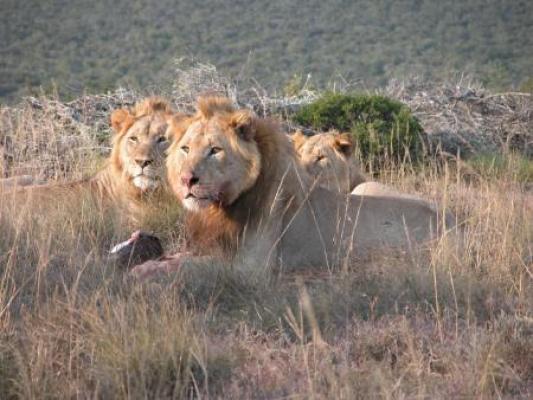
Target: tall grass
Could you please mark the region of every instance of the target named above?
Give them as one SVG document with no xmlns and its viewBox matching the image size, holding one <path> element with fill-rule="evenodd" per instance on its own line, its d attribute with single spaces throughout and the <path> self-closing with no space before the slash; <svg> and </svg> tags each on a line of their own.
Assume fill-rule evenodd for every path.
<svg viewBox="0 0 533 400">
<path fill-rule="evenodd" d="M 498 174 L 480 173 L 473 179 L 460 167 L 427 167 L 416 169 L 404 164 L 381 170 L 380 180 L 397 188 L 443 203 L 457 213 L 464 229 L 459 252 L 452 243 L 440 242 L 422 254 L 383 254 L 349 265 L 340 272 L 280 277 L 266 283 L 220 265 L 196 265 L 181 274 L 141 284 L 130 280 L 107 259 L 109 246 L 130 235 L 111 210 L 102 210 L 86 195 L 67 193 L 48 201 L 5 193 L 0 195 L 0 398 L 281 398 L 527 398 L 533 396 L 533 223 L 533 196 L 512 161 L 499 166 Z M 167 249 L 180 240 L 179 226 L 175 235 L 164 236 Z"/>
</svg>

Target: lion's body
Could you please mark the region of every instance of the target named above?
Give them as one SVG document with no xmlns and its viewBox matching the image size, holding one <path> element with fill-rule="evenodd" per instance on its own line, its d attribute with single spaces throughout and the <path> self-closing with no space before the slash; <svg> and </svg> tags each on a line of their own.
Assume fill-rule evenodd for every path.
<svg viewBox="0 0 533 400">
<path fill-rule="evenodd" d="M 349 134 L 331 131 L 310 136 L 306 136 L 299 131 L 292 136 L 294 145 L 304 169 L 318 184 L 330 190 L 335 190 L 341 193 L 349 193 L 358 185 L 366 180 L 359 163 L 354 154 L 354 145 L 353 140 Z"/>
<path fill-rule="evenodd" d="M 350 195 L 339 195 L 318 187 L 311 192 L 308 199 L 301 211 L 295 214 L 284 236 L 280 248 L 281 265 L 291 269 L 310 266 L 334 266 L 354 258 L 365 256 L 371 251 L 377 249 L 398 248 L 409 249 L 416 244 L 436 237 L 440 217 L 424 202 L 413 200 L 382 197 L 366 197 Z"/>
<path fill-rule="evenodd" d="M 354 145 L 350 134 L 341 134 L 335 131 L 317 134 L 313 136 L 305 136 L 299 131 L 293 135 L 293 142 L 304 169 L 317 184 L 329 190 L 333 190 L 339 193 L 349 193 L 360 196 L 387 197 L 409 199 L 424 202 L 425 200 L 418 196 L 400 192 L 391 187 L 381 183 L 367 180 L 361 170 L 359 163 L 353 155 Z M 427 206 L 435 208 L 428 201 Z"/>
<path fill-rule="evenodd" d="M 234 110 L 227 100 L 206 98 L 200 101 L 198 113 L 187 129 L 177 134 L 167 160 L 169 179 L 175 193 L 189 213 L 188 224 L 190 244 L 198 254 L 212 254 L 217 249 L 231 259 L 237 257 L 243 263 L 254 267 L 275 266 L 292 270 L 300 268 L 332 265 L 351 255 L 365 254 L 368 250 L 390 246 L 406 248 L 437 236 L 439 215 L 424 202 L 408 199 L 343 195 L 328 191 L 309 182 L 308 175 L 304 173 L 290 141 L 272 122 L 252 116 L 247 110 Z"/>
<path fill-rule="evenodd" d="M 398 191 L 392 187 L 378 182 L 372 181 L 367 181 L 369 182 L 364 182 L 358 185 L 353 189 L 351 193 L 352 195 L 367 196 L 375 196 L 388 197 L 409 199 L 421 201 L 424 201 L 420 196 L 404 193 Z"/>
</svg>

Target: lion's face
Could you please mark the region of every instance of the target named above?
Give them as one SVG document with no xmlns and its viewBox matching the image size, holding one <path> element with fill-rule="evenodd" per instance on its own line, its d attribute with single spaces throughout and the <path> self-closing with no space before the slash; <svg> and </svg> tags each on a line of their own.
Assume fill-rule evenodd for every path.
<svg viewBox="0 0 533 400">
<path fill-rule="evenodd" d="M 128 130 L 121 140 L 120 147 L 120 158 L 123 168 L 124 173 L 132 180 L 133 184 L 143 192 L 157 188 L 161 183 L 165 176 L 165 167 L 164 163 L 165 157 L 165 152 L 169 146 L 169 142 L 166 135 L 167 125 L 165 118 L 160 114 L 154 114 L 156 115 L 143 117 L 135 122 Z"/>
<path fill-rule="evenodd" d="M 116 136 L 114 140 L 113 161 L 124 177 L 143 193 L 151 191 L 159 187 L 164 181 L 166 175 L 165 170 L 165 153 L 169 146 L 169 139 L 167 133 L 169 114 L 162 112 L 157 112 L 136 118 L 129 115 L 122 115 L 124 121 L 122 126 L 118 125 L 116 115 L 112 125 L 118 127 Z"/>
<path fill-rule="evenodd" d="M 350 158 L 353 152 L 353 143 L 349 135 L 336 133 L 323 133 L 308 137 L 297 131 L 293 136 L 293 141 L 302 164 L 308 174 L 315 179 L 319 185 L 331 190 L 337 190 L 341 192 L 349 192 L 350 188 Z"/>
<path fill-rule="evenodd" d="M 211 206 L 229 206 L 244 192 L 253 186 L 259 175 L 261 159 L 257 144 L 253 139 L 252 114 L 247 111 L 241 110 L 226 113 L 216 114 L 209 118 L 197 118 L 193 120 L 183 134 L 178 138 L 170 149 L 167 164 L 170 184 L 185 208 L 191 211 L 198 211 Z"/>
</svg>

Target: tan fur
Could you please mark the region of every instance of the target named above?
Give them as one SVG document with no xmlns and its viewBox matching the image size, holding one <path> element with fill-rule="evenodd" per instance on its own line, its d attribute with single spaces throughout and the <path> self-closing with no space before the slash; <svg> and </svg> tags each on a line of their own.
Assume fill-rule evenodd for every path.
<svg viewBox="0 0 533 400">
<path fill-rule="evenodd" d="M 336 131 L 331 131 L 310 136 L 306 136 L 300 131 L 292 135 L 293 143 L 305 170 L 318 184 L 329 190 L 335 190 L 341 193 L 348 193 L 352 191 L 354 187 L 367 180 L 362 172 L 359 164 L 354 155 L 354 143 L 351 135 L 347 133 L 340 133 Z"/>
<path fill-rule="evenodd" d="M 307 181 L 291 143 L 272 121 L 256 117 L 250 111 L 234 109 L 228 99 L 214 98 L 201 98 L 196 116 L 175 132 L 175 140 L 169 151 L 167 162 L 169 180 L 175 194 L 188 212 L 187 225 L 189 236 L 189 246 L 196 254 L 223 255 L 230 259 L 238 257 L 241 263 L 260 271 L 263 265 L 292 269 L 314 266 L 328 266 L 336 264 L 351 254 L 362 255 L 368 250 L 390 246 L 407 248 L 416 243 L 435 238 L 439 216 L 424 202 L 399 198 L 348 196 L 330 192 Z M 143 273 L 142 264 L 135 271 L 139 277 L 157 267 L 152 262 Z M 167 268 L 171 261 L 160 261 Z"/>
<path fill-rule="evenodd" d="M 365 182 L 360 184 L 355 187 L 351 194 L 355 195 L 366 196 L 373 196 L 396 197 L 400 197 L 418 200 L 422 200 L 419 196 L 402 193 L 389 186 L 378 182 L 371 181 L 369 182 Z"/>
<path fill-rule="evenodd" d="M 130 220 L 135 223 L 141 220 L 146 213 L 151 211 L 167 192 L 165 161 L 165 153 L 170 144 L 168 133 L 168 126 L 172 119 L 175 125 L 183 116 L 175 115 L 166 101 L 157 97 L 151 97 L 140 102 L 130 109 L 119 109 L 114 111 L 111 116 L 111 126 L 115 132 L 112 141 L 113 145 L 111 154 L 104 167 L 93 177 L 83 181 L 51 185 L 41 185 L 25 188 L 24 193 L 30 192 L 39 196 L 48 195 L 55 196 L 60 195 L 67 190 L 71 193 L 81 190 L 90 190 L 98 199 L 106 204 L 113 204 Z"/>
</svg>

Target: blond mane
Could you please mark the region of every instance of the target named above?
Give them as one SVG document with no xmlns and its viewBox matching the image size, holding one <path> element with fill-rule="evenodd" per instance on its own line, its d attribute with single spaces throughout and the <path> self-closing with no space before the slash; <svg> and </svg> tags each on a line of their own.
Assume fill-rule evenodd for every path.
<svg viewBox="0 0 533 400">
<path fill-rule="evenodd" d="M 188 125 L 199 120 L 206 120 L 214 117 L 231 118 L 233 122 L 248 122 L 247 128 L 257 144 L 261 159 L 258 177 L 253 186 L 248 190 L 240 195 L 235 202 L 227 206 L 213 205 L 201 212 L 188 214 L 186 225 L 190 245 L 203 251 L 219 249 L 225 256 L 232 257 L 237 249 L 240 238 L 246 228 L 255 228 L 269 218 L 268 211 L 272 204 L 272 192 L 282 186 L 296 187 L 301 185 L 297 172 L 299 168 L 296 162 L 296 154 L 293 147 L 288 138 L 278 127 L 274 120 L 257 118 L 248 110 L 237 110 L 228 98 L 214 97 L 203 97 L 198 100 L 196 115 L 188 121 Z M 174 148 L 186 130 L 182 127 L 175 127 Z M 239 146 L 239 139 L 234 135 L 228 135 L 234 146 Z M 288 195 L 280 189 L 278 195 L 283 196 Z M 259 213 L 255 210 L 264 210 Z"/>
</svg>

